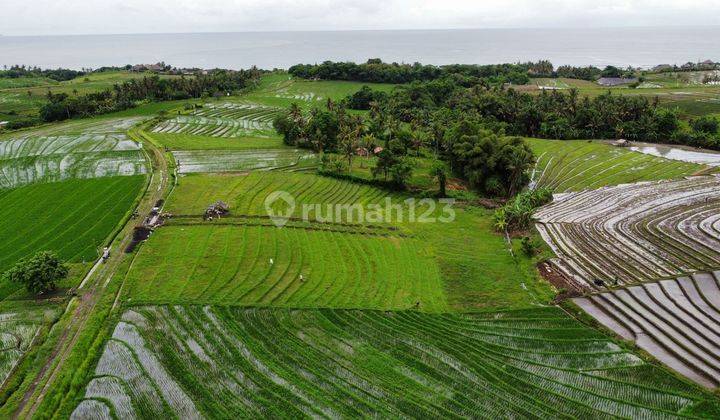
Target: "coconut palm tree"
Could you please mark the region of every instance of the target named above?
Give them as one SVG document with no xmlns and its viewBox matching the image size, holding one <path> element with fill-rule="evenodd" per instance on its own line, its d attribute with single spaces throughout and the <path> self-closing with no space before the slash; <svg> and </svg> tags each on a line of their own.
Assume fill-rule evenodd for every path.
<svg viewBox="0 0 720 420">
<path fill-rule="evenodd" d="M 433 163 L 429 172 L 438 183 L 439 189 L 438 194 L 441 198 L 446 196 L 446 186 L 448 175 L 448 169 L 446 163 L 436 159 Z"/>
</svg>

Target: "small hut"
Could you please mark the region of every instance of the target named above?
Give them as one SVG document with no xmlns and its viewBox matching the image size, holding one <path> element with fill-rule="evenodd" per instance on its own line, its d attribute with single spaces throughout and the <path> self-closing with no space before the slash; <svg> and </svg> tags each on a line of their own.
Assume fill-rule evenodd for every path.
<svg viewBox="0 0 720 420">
<path fill-rule="evenodd" d="M 223 216 L 229 214 L 229 208 L 228 204 L 220 200 L 219 200 L 214 203 L 208 206 L 206 210 L 204 215 L 204 219 Z"/>
</svg>

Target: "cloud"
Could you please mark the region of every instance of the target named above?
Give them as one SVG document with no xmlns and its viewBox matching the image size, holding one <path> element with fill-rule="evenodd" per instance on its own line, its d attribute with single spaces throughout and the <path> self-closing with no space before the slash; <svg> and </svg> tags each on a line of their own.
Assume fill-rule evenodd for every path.
<svg viewBox="0 0 720 420">
<path fill-rule="evenodd" d="M 720 9 L 720 2 L 712 0 L 608 0 L 604 1 L 588 0 L 308 0 L 301 1 L 277 0 L 152 0 L 25 0 L 20 2 L 8 2 L 2 6 L 3 12 L 0 16 L 0 31 L 6 35 L 39 34 L 133 33 L 253 31 L 372 29 L 422 29 L 512 27 L 571 27 L 681 25 L 714 25 Z"/>
</svg>

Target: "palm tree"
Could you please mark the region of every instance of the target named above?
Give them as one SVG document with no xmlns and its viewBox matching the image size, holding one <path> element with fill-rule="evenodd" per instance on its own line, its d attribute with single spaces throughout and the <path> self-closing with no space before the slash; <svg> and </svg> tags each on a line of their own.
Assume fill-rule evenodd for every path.
<svg viewBox="0 0 720 420">
<path fill-rule="evenodd" d="M 431 174 L 438 183 L 439 187 L 438 195 L 441 197 L 446 197 L 446 186 L 448 175 L 448 169 L 446 164 L 439 160 L 434 161 L 430 171 Z"/>
<path fill-rule="evenodd" d="M 377 140 L 373 134 L 366 134 L 359 138 L 359 145 L 366 150 L 369 156 L 370 151 L 376 143 Z M 366 154 L 365 158 L 361 159 L 360 167 L 364 169 L 364 163 L 367 158 Z"/>
<path fill-rule="evenodd" d="M 362 120 L 358 117 L 350 117 L 341 125 L 339 135 L 340 145 L 341 149 L 347 158 L 348 160 L 348 171 L 352 171 L 352 160 L 357 148 L 358 148 L 362 126 Z"/>
</svg>

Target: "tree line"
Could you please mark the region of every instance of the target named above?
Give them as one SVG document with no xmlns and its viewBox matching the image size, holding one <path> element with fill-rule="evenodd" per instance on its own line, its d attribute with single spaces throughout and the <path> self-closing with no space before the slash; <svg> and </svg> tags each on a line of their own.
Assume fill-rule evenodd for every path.
<svg viewBox="0 0 720 420">
<path fill-rule="evenodd" d="M 394 118 L 432 132 L 435 127 L 447 126 L 460 119 L 473 119 L 484 125 L 511 135 L 558 139 L 623 139 L 651 142 L 664 142 L 716 149 L 720 148 L 717 125 L 715 117 L 703 117 L 693 120 L 688 124 L 681 121 L 676 111 L 659 106 L 657 98 L 613 94 L 609 91 L 594 98 L 580 96 L 577 90 L 561 91 L 543 91 L 539 94 L 532 94 L 501 86 L 476 85 L 468 88 L 449 78 L 425 82 L 416 82 L 396 87 L 389 95 L 377 95 L 377 105 Z M 355 97 L 348 97 L 345 102 L 350 106 L 356 102 Z M 364 88 L 362 97 L 372 97 Z"/>
<path fill-rule="evenodd" d="M 385 63 L 378 59 L 370 59 L 366 63 L 358 64 L 351 62 L 338 62 L 326 61 L 320 64 L 301 64 L 290 67 L 288 71 L 291 75 L 306 79 L 339 80 L 379 83 L 392 83 L 399 84 L 417 81 L 430 81 L 453 75 L 462 78 L 470 78 L 477 84 L 477 79 L 484 79 L 493 83 L 503 83 L 526 84 L 529 80 L 529 70 L 535 67 L 535 63 L 513 64 L 478 65 L 464 65 L 460 64 L 443 66 L 425 65 L 418 63 L 411 64 L 399 63 Z"/>
<path fill-rule="evenodd" d="M 104 91 L 75 96 L 71 96 L 64 93 L 55 94 L 48 92 L 47 96 L 48 102 L 40 108 L 40 117 L 46 122 L 63 120 L 78 117 L 85 117 L 132 108 L 138 101 L 162 101 L 188 99 L 214 95 L 222 95 L 240 90 L 249 86 L 251 82 L 259 77 L 260 72 L 254 69 L 237 71 L 221 70 L 215 70 L 208 73 L 189 77 L 160 78 L 156 75 L 143 77 L 142 79 L 132 79 L 115 85 L 110 89 Z"/>
<path fill-rule="evenodd" d="M 80 71 L 62 68 L 52 69 L 43 69 L 33 66 L 17 65 L 13 65 L 9 67 L 3 65 L 3 70 L 0 70 L 0 78 L 8 78 L 37 77 L 45 77 L 57 81 L 66 81 L 85 75 L 86 71 Z"/>
<path fill-rule="evenodd" d="M 290 67 L 289 72 L 293 76 L 307 79 L 355 81 L 369 83 L 389 83 L 400 84 L 418 81 L 423 82 L 452 77 L 466 86 L 482 83 L 493 85 L 508 83 L 519 85 L 527 84 L 531 78 L 547 77 L 552 78 L 562 77 L 594 81 L 601 77 L 631 77 L 635 72 L 633 68 L 623 69 L 608 65 L 603 69 L 593 66 L 574 66 L 564 65 L 557 68 L 548 60 L 540 60 L 535 62 L 482 65 L 456 64 L 439 66 L 419 64 L 386 63 L 379 59 L 371 59 L 364 63 L 326 61 L 320 64 L 300 64 Z"/>
</svg>

